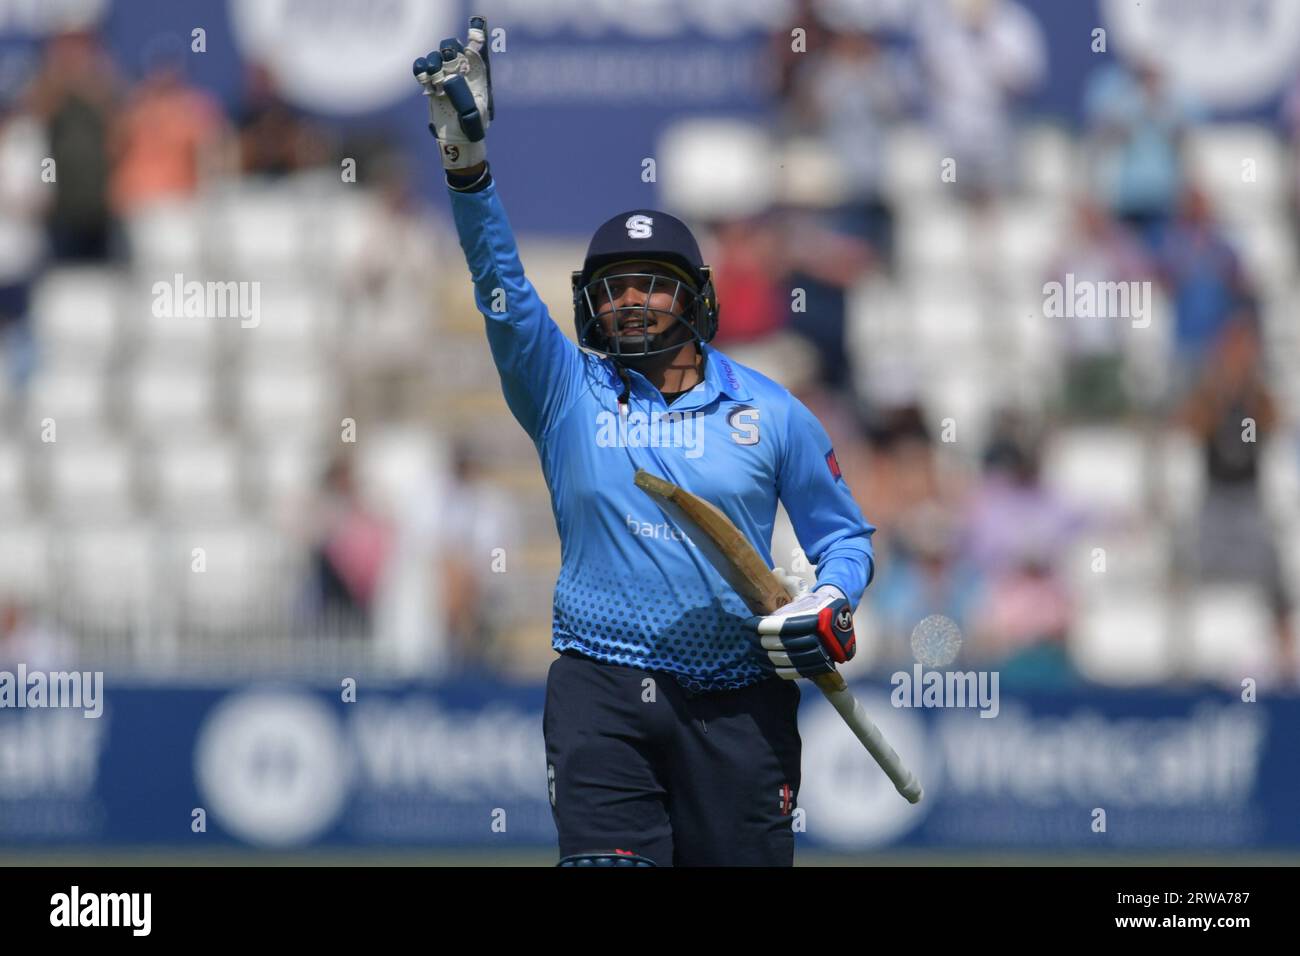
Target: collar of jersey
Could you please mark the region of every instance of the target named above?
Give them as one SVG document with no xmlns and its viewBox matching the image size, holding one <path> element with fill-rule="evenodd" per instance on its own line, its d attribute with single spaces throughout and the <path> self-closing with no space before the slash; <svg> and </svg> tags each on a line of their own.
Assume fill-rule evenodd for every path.
<svg viewBox="0 0 1300 956">
<path fill-rule="evenodd" d="M 741 381 L 737 370 L 728 358 L 712 346 L 702 343 L 700 347 L 705 358 L 703 388 L 698 385 L 681 396 L 671 407 L 675 411 L 707 405 L 719 394 L 736 401 L 752 401 L 752 396 Z M 644 395 L 660 395 L 643 374 L 633 368 L 626 368 L 629 378 L 633 384 L 633 390 Z M 611 385 L 621 392 L 622 382 L 612 360 L 606 360 Z"/>
</svg>

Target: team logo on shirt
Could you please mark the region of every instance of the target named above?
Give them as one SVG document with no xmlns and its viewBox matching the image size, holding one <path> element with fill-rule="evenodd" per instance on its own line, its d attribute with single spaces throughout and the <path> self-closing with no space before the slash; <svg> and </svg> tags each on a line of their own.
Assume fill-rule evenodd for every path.
<svg viewBox="0 0 1300 956">
<path fill-rule="evenodd" d="M 729 425 L 735 430 L 731 432 L 731 437 L 738 445 L 757 445 L 760 439 L 758 422 L 760 417 L 759 410 L 751 406 L 744 405 L 737 407 L 728 414 L 727 420 Z"/>
<path fill-rule="evenodd" d="M 788 815 L 792 812 L 794 799 L 794 794 L 788 784 L 783 783 L 779 789 L 780 799 L 780 811 L 782 815 Z"/>
</svg>

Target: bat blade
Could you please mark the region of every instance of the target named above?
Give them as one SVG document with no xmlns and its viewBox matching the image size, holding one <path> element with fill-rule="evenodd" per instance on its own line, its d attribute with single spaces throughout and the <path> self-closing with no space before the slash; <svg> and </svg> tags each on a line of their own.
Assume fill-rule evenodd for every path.
<svg viewBox="0 0 1300 956">
<path fill-rule="evenodd" d="M 637 471 L 634 480 L 637 486 L 650 495 L 690 538 L 754 614 L 762 615 L 772 613 L 791 600 L 783 584 L 733 522 L 717 507 L 672 483 L 641 469 Z M 812 679 L 901 793 L 913 805 L 922 799 L 923 789 L 847 687 L 842 675 L 833 671 Z"/>
<path fill-rule="evenodd" d="M 669 482 L 643 470 L 637 470 L 635 484 L 653 497 L 667 514 L 684 530 L 699 529 L 703 534 L 692 534 L 691 539 L 754 614 L 769 614 L 790 601 L 789 596 L 780 580 L 735 525 L 715 506 Z"/>
</svg>

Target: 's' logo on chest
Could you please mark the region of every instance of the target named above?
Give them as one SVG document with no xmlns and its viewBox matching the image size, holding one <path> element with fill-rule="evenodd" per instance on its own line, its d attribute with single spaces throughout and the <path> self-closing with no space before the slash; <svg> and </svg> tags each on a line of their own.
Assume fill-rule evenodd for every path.
<svg viewBox="0 0 1300 956">
<path fill-rule="evenodd" d="M 751 406 L 738 406 L 729 413 L 727 417 L 728 424 L 732 427 L 731 436 L 732 440 L 741 445 L 755 445 L 759 443 L 760 437 L 759 424 L 760 414 L 759 410 Z"/>
</svg>

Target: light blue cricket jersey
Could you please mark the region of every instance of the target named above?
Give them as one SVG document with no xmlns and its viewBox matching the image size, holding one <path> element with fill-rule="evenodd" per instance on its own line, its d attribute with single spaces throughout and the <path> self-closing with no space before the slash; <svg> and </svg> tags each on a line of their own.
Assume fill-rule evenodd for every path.
<svg viewBox="0 0 1300 956">
<path fill-rule="evenodd" d="M 509 409 L 535 443 L 550 494 L 563 557 L 553 603 L 553 648 L 571 649 L 600 660 L 673 674 L 686 688 L 697 691 L 744 687 L 766 676 L 749 656 L 744 620 L 750 612 L 704 556 L 632 480 L 637 468 L 647 469 L 719 506 L 772 566 L 770 547 L 778 498 L 785 507 L 804 553 L 817 567 L 817 583 L 836 585 L 856 606 L 873 573 L 872 532 L 841 476 L 827 434 L 813 415 L 781 385 L 706 345 L 705 379 L 670 407 L 642 374 L 628 368 L 631 387 L 626 406 L 619 407 L 624 385 L 612 361 L 580 349 L 558 328 L 523 271 L 513 234 L 493 182 L 478 192 L 449 191 L 454 218 Z"/>
</svg>

